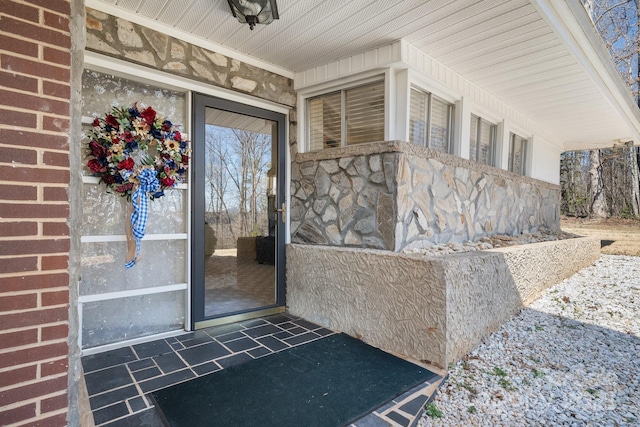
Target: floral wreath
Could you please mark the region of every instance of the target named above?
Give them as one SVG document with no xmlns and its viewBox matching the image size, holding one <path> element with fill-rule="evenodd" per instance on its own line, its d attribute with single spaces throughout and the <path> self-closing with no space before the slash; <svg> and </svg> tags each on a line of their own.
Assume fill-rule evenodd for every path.
<svg viewBox="0 0 640 427">
<path fill-rule="evenodd" d="M 116 192 L 130 200 L 135 185 L 139 184 L 137 176 L 142 169 L 153 168 L 160 188 L 149 196 L 152 200 L 162 196 L 166 188 L 172 187 L 184 181 L 189 162 L 188 141 L 183 141 L 182 136 L 170 120 L 161 118 L 151 106 L 140 111 L 135 102 L 130 108 L 114 107 L 103 119 L 95 118 L 92 124 L 93 128 L 88 134 L 89 140 L 88 147 L 90 151 L 87 166 L 94 176 L 100 177 L 100 181 L 106 185 L 108 192 Z M 139 157 L 140 164 L 136 164 L 135 157 Z"/>
<path fill-rule="evenodd" d="M 108 193 L 118 193 L 130 200 L 133 208 L 130 223 L 126 222 L 128 249 L 126 269 L 136 264 L 148 216 L 149 209 L 148 202 L 164 195 L 164 190 L 184 182 L 189 162 L 189 154 L 188 141 L 184 141 L 181 134 L 170 120 L 160 117 L 151 106 L 140 111 L 135 102 L 131 107 L 125 108 L 112 107 L 111 111 L 103 118 L 95 118 L 87 135 L 89 139 L 88 146 L 90 159 L 87 163 L 88 169 L 106 185 Z"/>
</svg>

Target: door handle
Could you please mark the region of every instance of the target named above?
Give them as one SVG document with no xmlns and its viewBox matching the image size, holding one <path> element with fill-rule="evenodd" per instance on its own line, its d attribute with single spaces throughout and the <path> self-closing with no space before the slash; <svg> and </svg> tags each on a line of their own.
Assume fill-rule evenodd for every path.
<svg viewBox="0 0 640 427">
<path fill-rule="evenodd" d="M 282 203 L 281 208 L 282 209 L 275 209 L 275 212 L 280 212 L 281 214 L 281 219 L 284 224 L 286 221 L 286 203 Z"/>
</svg>

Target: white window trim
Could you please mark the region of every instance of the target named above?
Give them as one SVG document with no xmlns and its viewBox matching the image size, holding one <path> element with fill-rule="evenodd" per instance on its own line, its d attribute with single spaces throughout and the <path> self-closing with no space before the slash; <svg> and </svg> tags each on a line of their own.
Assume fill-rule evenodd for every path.
<svg viewBox="0 0 640 427">
<path fill-rule="evenodd" d="M 307 103 L 309 99 L 320 96 L 339 91 L 347 90 L 351 88 L 381 81 L 384 82 L 384 136 L 385 140 L 391 139 L 389 132 L 391 119 L 390 114 L 390 99 L 392 95 L 395 99 L 395 89 L 391 88 L 389 81 L 390 68 L 382 72 L 378 70 L 338 79 L 298 91 L 297 99 L 298 121 L 298 148 L 299 152 L 310 152 L 310 132 L 308 120 L 308 112 Z"/>
<path fill-rule="evenodd" d="M 465 143 L 462 137 L 465 132 L 462 124 L 461 115 L 465 108 L 462 94 L 430 78 L 421 72 L 410 68 L 408 72 L 407 106 L 406 129 L 406 134 L 403 139 L 409 141 L 410 126 L 409 121 L 410 111 L 410 97 L 411 89 L 415 88 L 428 93 L 452 105 L 454 109 L 450 117 L 451 124 L 450 129 L 449 145 L 447 153 L 462 157 L 464 151 L 462 147 Z M 468 140 L 466 154 L 468 159 Z M 467 135 L 468 133 L 468 124 L 467 126 Z"/>
<path fill-rule="evenodd" d="M 439 96 L 435 93 L 427 91 L 422 87 L 414 85 L 409 85 L 408 113 L 408 121 L 410 116 L 410 101 L 411 91 L 415 90 L 427 95 L 428 101 L 427 109 L 428 109 L 426 120 L 427 138 L 420 146 L 425 146 L 430 149 L 429 144 L 431 140 L 432 105 L 432 101 L 434 97 L 443 102 L 449 107 L 449 111 L 448 115 L 449 121 L 449 131 L 447 149 L 446 153 L 454 155 L 456 143 L 456 128 L 458 116 L 456 112 L 457 103 L 448 100 Z M 409 136 L 410 132 L 408 132 L 407 141 L 410 139 Z M 409 126 L 408 127 L 408 131 L 410 131 Z"/>
<path fill-rule="evenodd" d="M 409 69 L 409 85 L 418 87 L 422 90 L 430 93 L 441 99 L 446 101 L 449 103 L 454 104 L 462 100 L 462 94 L 454 90 L 443 85 L 436 81 L 431 79 L 419 72 Z"/>
</svg>

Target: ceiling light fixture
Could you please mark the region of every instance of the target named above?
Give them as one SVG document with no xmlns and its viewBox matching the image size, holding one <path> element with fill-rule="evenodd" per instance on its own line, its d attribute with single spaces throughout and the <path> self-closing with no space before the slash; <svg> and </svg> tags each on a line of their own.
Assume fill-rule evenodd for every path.
<svg viewBox="0 0 640 427">
<path fill-rule="evenodd" d="M 242 23 L 248 23 L 252 31 L 256 24 L 268 24 L 279 18 L 276 0 L 228 0 L 229 5 L 234 16 Z"/>
</svg>

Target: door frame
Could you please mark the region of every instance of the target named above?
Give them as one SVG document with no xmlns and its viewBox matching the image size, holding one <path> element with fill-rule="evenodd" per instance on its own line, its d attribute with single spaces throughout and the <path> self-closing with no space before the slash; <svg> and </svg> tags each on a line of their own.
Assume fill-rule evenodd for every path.
<svg viewBox="0 0 640 427">
<path fill-rule="evenodd" d="M 205 124 L 207 107 L 269 120 L 277 123 L 277 197 L 275 206 L 284 206 L 286 199 L 286 162 L 288 146 L 287 141 L 287 118 L 286 114 L 217 97 L 193 92 L 192 97 L 192 129 L 191 200 L 190 204 L 191 214 L 191 260 L 188 265 L 190 277 L 191 297 L 191 330 L 285 311 L 286 301 L 285 264 L 286 236 L 286 212 L 278 212 L 277 219 L 278 223 L 276 239 L 276 285 L 276 301 L 274 305 L 208 318 L 204 317 L 204 265 L 195 254 L 204 252 L 205 243 L 204 230 L 205 198 L 204 200 L 205 185 L 203 177 L 205 166 L 204 140 L 206 135 Z"/>
</svg>

